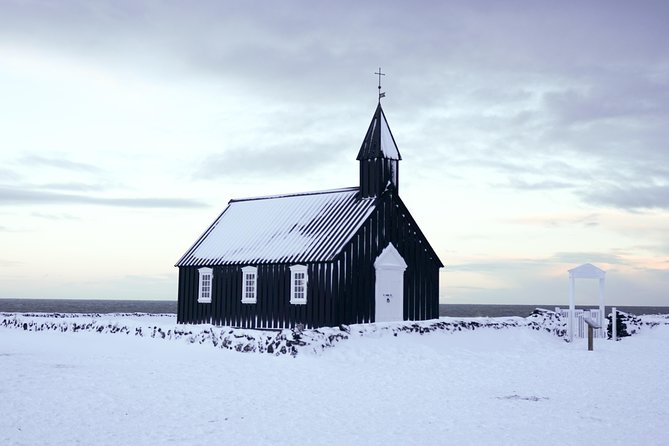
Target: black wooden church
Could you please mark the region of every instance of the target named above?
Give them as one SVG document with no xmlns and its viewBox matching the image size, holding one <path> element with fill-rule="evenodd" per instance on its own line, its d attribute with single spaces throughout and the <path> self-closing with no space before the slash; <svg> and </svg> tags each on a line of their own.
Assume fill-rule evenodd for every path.
<svg viewBox="0 0 669 446">
<path fill-rule="evenodd" d="M 334 326 L 343 324 L 438 318 L 439 270 L 443 265 L 399 196 L 399 163 L 401 157 L 379 101 L 357 157 L 360 171 L 360 186 L 324 191 L 231 200 L 227 207 L 176 264 L 179 269 L 178 302 L 178 323 L 204 323 L 249 328 L 286 328 L 301 324 L 307 327 Z"/>
</svg>

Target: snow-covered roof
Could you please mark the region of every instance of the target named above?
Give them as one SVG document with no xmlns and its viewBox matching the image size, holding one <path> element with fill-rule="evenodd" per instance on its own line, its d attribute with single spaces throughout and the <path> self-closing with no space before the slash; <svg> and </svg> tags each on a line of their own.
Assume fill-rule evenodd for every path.
<svg viewBox="0 0 669 446">
<path fill-rule="evenodd" d="M 236 200 L 231 200 L 228 206 L 209 228 L 178 262 L 176 266 L 218 265 L 230 264 L 295 263 L 332 260 L 375 208 L 375 198 L 358 198 L 358 187 L 327 191 Z"/>
<path fill-rule="evenodd" d="M 587 263 L 569 270 L 568 270 L 570 277 L 577 278 L 601 278 L 605 277 L 605 271 L 589 263 Z"/>
<path fill-rule="evenodd" d="M 383 111 L 379 102 L 365 137 L 363 141 L 358 155 L 356 160 L 382 158 L 401 160 L 401 156 L 389 127 Z"/>
</svg>

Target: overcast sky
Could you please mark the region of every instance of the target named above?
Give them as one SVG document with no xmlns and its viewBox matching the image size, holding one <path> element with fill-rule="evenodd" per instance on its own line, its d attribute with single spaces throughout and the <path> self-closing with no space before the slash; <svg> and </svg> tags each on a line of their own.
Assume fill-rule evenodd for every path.
<svg viewBox="0 0 669 446">
<path fill-rule="evenodd" d="M 622 305 L 669 305 L 669 3 L 662 1 L 602 1 L 257 2 L 132 0 L 124 1 L 0 1 L 0 297 L 176 299 L 177 260 L 232 198 L 353 186 L 358 184 L 357 153 L 376 105 L 378 67 L 383 69 L 384 110 L 403 157 L 400 167 L 400 194 L 446 266 L 441 275 L 442 303 L 499 303 L 564 304 L 568 299 L 567 269 L 589 261 L 607 271 L 607 303 Z M 577 303 L 596 303 L 596 283 L 577 282 Z"/>
</svg>

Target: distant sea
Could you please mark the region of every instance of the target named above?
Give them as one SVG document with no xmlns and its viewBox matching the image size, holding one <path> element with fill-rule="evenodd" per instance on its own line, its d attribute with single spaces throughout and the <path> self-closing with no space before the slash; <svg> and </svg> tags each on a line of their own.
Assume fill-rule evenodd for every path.
<svg viewBox="0 0 669 446">
<path fill-rule="evenodd" d="M 162 313 L 177 313 L 177 301 L 131 300 L 111 300 L 79 299 L 29 299 L 7 298 L 5 299 L 0 299 L 0 312 L 18 312 L 22 313 L 31 312 L 64 313 L 151 313 L 155 314 Z"/>
<path fill-rule="evenodd" d="M 177 313 L 177 301 L 121 300 L 100 300 L 60 299 L 0 299 L 0 312 L 12 312 L 25 313 L 29 312 L 88 313 Z M 494 317 L 515 316 L 526 317 L 536 308 L 543 308 L 554 310 L 556 306 L 564 308 L 568 305 L 514 305 L 462 304 L 440 304 L 440 316 L 463 317 Z M 645 314 L 669 314 L 669 306 L 618 306 L 618 310 L 638 315 Z M 607 314 L 611 311 L 611 307 L 607 305 L 606 310 Z M 577 308 L 586 308 L 586 306 L 577 306 Z"/>
</svg>

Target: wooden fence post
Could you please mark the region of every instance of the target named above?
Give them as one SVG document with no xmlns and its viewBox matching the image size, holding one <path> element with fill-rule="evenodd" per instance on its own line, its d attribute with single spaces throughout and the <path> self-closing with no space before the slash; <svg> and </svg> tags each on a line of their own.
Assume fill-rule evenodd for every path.
<svg viewBox="0 0 669 446">
<path fill-rule="evenodd" d="M 612 307 L 612 317 L 611 321 L 612 325 L 612 339 L 613 341 L 617 341 L 617 311 L 616 307 Z"/>
<path fill-rule="evenodd" d="M 593 349 L 593 345 L 594 329 L 596 329 L 600 328 L 600 326 L 597 321 L 594 320 L 589 317 L 585 317 L 584 320 L 588 327 L 588 351 L 592 351 Z"/>
</svg>

